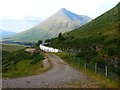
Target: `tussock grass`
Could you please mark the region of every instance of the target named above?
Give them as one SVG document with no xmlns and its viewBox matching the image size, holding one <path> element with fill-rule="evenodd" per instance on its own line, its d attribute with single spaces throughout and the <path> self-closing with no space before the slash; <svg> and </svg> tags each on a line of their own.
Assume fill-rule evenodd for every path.
<svg viewBox="0 0 120 90">
<path fill-rule="evenodd" d="M 33 53 L 26 52 L 25 49 L 21 49 L 13 52 L 11 52 L 3 51 L 3 55 L 2 60 L 3 58 L 2 65 L 2 74 L 3 78 L 11 78 L 22 77 L 34 75 L 41 73 L 46 71 L 46 69 L 43 69 L 43 60 L 45 59 L 43 54 L 41 53 L 43 52 L 37 51 Z"/>
<path fill-rule="evenodd" d="M 22 77 L 34 75 L 44 72 L 46 70 L 43 70 L 42 63 L 42 61 L 40 61 L 36 64 L 30 64 L 31 61 L 29 60 L 23 60 L 21 61 L 15 65 L 11 67 L 8 71 L 2 74 L 3 76 L 3 78 L 11 78 Z"/>
</svg>

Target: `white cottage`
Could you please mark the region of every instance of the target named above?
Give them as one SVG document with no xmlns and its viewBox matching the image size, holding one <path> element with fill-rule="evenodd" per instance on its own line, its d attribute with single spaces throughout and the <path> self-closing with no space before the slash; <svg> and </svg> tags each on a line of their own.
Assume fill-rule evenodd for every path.
<svg viewBox="0 0 120 90">
<path fill-rule="evenodd" d="M 45 46 L 41 44 L 40 45 L 40 49 L 46 52 L 62 52 L 58 49 L 57 49 L 50 47 Z"/>
</svg>

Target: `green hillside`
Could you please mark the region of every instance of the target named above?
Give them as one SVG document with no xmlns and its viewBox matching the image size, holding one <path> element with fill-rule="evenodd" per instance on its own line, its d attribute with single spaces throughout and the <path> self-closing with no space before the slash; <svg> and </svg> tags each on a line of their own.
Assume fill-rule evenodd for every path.
<svg viewBox="0 0 120 90">
<path fill-rule="evenodd" d="M 5 78 L 11 78 L 20 77 L 33 75 L 38 74 L 47 70 L 43 70 L 42 66 L 43 67 L 42 61 L 43 63 L 44 58 L 43 54 L 39 51 L 36 50 L 35 52 L 31 53 L 25 51 L 25 48 L 19 49 L 19 47 L 17 51 L 15 46 L 15 50 L 12 51 L 11 48 L 10 50 L 6 50 L 9 49 L 10 47 L 9 45 L 9 48 L 5 47 L 7 46 L 2 46 L 5 48 L 2 51 L 2 77 Z M 14 49 L 13 46 L 12 49 Z"/>
<path fill-rule="evenodd" d="M 86 56 L 89 63 L 90 62 L 100 62 L 100 60 L 103 61 L 103 60 L 111 63 L 117 65 L 115 64 L 119 64 L 120 59 L 119 55 L 120 57 L 120 34 L 119 29 L 120 19 L 118 10 L 120 7 L 120 3 L 113 8 L 95 19 L 83 26 L 77 29 L 67 33 L 63 34 L 62 38 L 60 38 L 60 36 L 56 38 L 52 39 L 51 40 L 50 46 L 62 49 L 62 50 L 71 51 L 77 54 L 76 55 L 76 56 L 84 59 Z"/>
</svg>

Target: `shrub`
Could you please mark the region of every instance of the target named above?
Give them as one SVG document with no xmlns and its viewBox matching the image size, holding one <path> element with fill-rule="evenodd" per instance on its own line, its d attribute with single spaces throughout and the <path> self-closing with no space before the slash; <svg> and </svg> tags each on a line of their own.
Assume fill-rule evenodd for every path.
<svg viewBox="0 0 120 90">
<path fill-rule="evenodd" d="M 31 60 L 31 64 L 35 64 L 39 61 L 44 59 L 44 57 L 39 51 L 37 52 L 31 53 L 27 52 L 23 49 L 16 51 L 8 54 L 4 56 L 3 57 L 2 66 L 4 67 L 2 68 L 4 72 L 7 72 L 8 69 L 12 67 L 11 66 L 16 64 L 20 62 L 22 60 Z"/>
</svg>

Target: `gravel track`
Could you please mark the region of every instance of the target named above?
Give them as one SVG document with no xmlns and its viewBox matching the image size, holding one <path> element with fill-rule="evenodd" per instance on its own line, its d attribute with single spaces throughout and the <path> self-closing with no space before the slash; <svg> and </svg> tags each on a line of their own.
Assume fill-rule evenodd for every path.
<svg viewBox="0 0 120 90">
<path fill-rule="evenodd" d="M 102 83 L 93 79 L 89 76 L 72 68 L 65 62 L 56 55 L 51 53 L 47 53 L 46 55 L 47 59 L 49 59 L 50 60 L 52 64 L 52 68 L 49 70 L 41 74 L 37 75 L 31 76 L 20 78 L 8 79 L 4 79 L 2 80 L 2 84 L 3 88 L 95 88 L 100 87 L 98 86 Z"/>
</svg>

